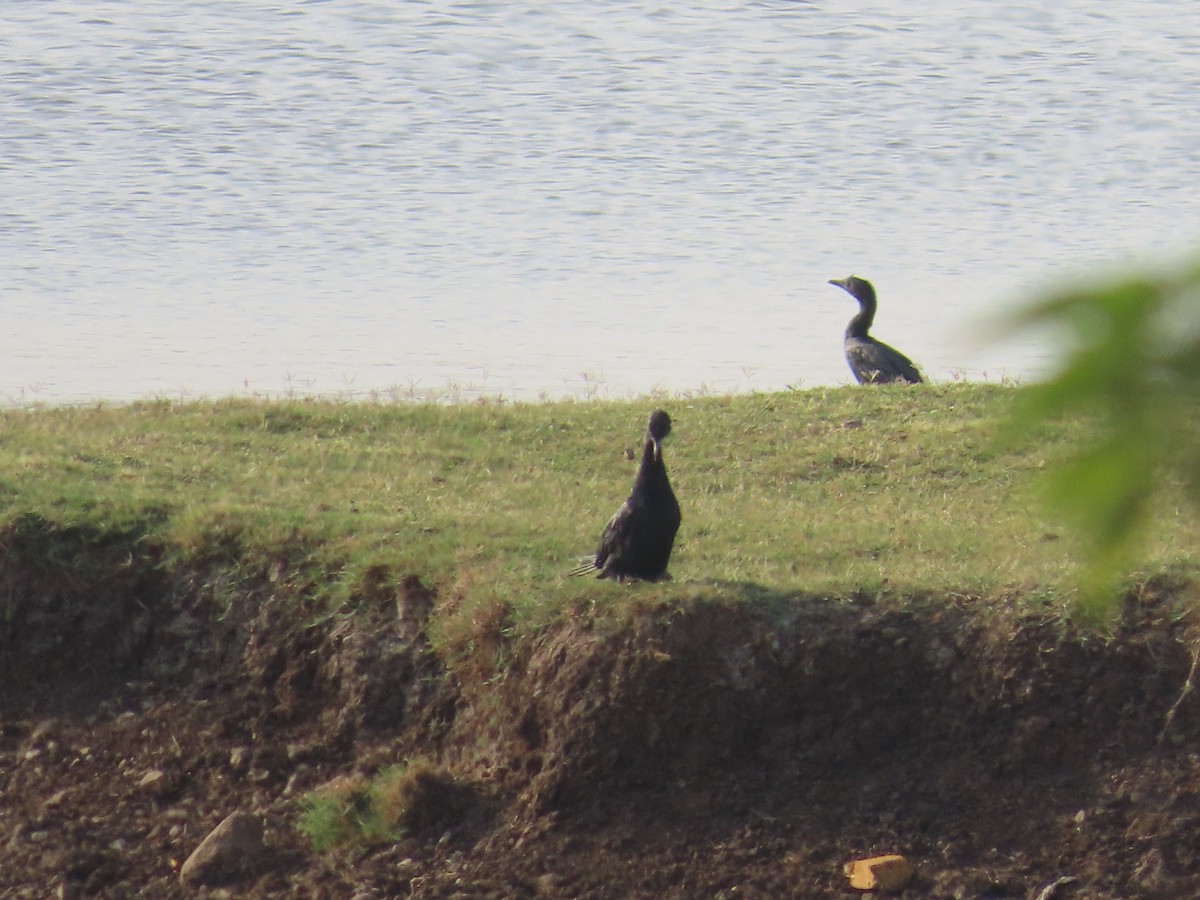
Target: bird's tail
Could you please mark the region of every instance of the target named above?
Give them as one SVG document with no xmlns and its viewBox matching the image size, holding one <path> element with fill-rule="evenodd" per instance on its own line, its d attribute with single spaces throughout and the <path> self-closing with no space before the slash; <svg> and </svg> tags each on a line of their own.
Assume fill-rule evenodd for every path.
<svg viewBox="0 0 1200 900">
<path fill-rule="evenodd" d="M 596 565 L 594 556 L 580 558 L 575 566 L 568 571 L 568 576 L 584 576 L 596 573 L 598 569 Z"/>
</svg>

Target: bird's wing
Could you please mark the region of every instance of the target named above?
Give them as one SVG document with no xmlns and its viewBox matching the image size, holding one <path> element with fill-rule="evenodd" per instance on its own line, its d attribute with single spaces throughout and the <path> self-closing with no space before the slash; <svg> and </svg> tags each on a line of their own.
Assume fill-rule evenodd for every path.
<svg viewBox="0 0 1200 900">
<path fill-rule="evenodd" d="M 881 343 L 880 346 L 887 358 L 889 372 L 895 377 L 914 383 L 922 382 L 922 377 L 913 361 L 904 354 L 893 347 Z"/>
<path fill-rule="evenodd" d="M 622 533 L 628 530 L 627 522 L 632 512 L 629 501 L 626 501 L 610 519 L 604 528 L 595 554 L 582 560 L 567 573 L 576 576 L 588 575 L 603 569 L 610 556 L 619 549 Z"/>
<path fill-rule="evenodd" d="M 610 519 L 603 531 L 596 555 L 596 568 L 603 569 L 610 556 L 619 551 L 625 534 L 629 531 L 633 508 L 631 504 L 627 499 Z"/>
<path fill-rule="evenodd" d="M 847 341 L 845 345 L 845 354 L 851 369 L 857 380 L 861 383 L 868 383 L 882 380 L 877 361 L 869 346 L 860 341 Z"/>
<path fill-rule="evenodd" d="M 899 380 L 914 382 L 923 381 L 912 360 L 894 348 L 877 340 L 859 341 L 846 343 L 845 352 L 852 369 L 860 381 L 883 383 Z"/>
</svg>

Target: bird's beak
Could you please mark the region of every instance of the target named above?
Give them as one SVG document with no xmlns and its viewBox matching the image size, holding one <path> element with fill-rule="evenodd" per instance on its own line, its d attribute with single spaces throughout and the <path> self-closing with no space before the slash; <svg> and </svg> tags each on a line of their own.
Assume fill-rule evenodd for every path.
<svg viewBox="0 0 1200 900">
<path fill-rule="evenodd" d="M 846 281 L 849 279 L 831 279 L 827 282 L 832 285 L 834 285 L 846 289 Z"/>
<path fill-rule="evenodd" d="M 654 445 L 654 460 L 661 460 L 661 442 L 656 438 L 652 438 Z"/>
</svg>

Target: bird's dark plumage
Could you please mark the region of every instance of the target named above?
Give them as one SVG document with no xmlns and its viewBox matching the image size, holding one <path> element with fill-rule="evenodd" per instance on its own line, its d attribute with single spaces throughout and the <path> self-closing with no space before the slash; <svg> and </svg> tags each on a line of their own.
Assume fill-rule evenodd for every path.
<svg viewBox="0 0 1200 900">
<path fill-rule="evenodd" d="M 831 279 L 829 283 L 841 287 L 858 301 L 860 310 L 847 325 L 844 336 L 844 351 L 852 372 L 859 383 L 879 383 L 898 382 L 919 383 L 923 380 L 914 363 L 900 351 L 870 336 L 868 332 L 873 322 L 877 307 L 875 290 L 869 281 L 853 276 L 843 279 Z"/>
<path fill-rule="evenodd" d="M 653 581 L 668 577 L 667 568 L 675 537 L 681 522 L 680 508 L 670 484 L 662 454 L 662 442 L 671 431 L 671 419 L 664 410 L 656 410 L 651 414 L 641 460 L 631 494 L 605 527 L 594 557 L 571 571 L 572 575 L 596 574 L 597 578 L 613 578 L 619 581 L 629 578 Z"/>
</svg>

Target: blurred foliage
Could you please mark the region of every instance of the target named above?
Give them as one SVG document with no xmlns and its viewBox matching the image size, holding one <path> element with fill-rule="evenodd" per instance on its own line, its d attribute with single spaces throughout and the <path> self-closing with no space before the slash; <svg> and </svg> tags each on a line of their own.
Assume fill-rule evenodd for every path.
<svg viewBox="0 0 1200 900">
<path fill-rule="evenodd" d="M 1152 500 L 1161 495 L 1169 505 L 1182 498 L 1194 503 L 1200 499 L 1200 433 L 1197 414 L 1200 407 L 1200 264 L 1196 263 L 1177 272 L 1128 276 L 1100 286 L 1066 292 L 1035 303 L 1018 317 L 1017 327 L 1046 326 L 1066 332 L 1069 342 L 1062 367 L 1048 380 L 1024 388 L 1015 409 L 1017 428 L 1027 432 L 1046 420 L 1081 416 L 1094 431 L 1094 438 L 1063 463 L 1052 468 L 1047 484 L 1053 505 L 1077 523 L 1088 542 L 1089 552 L 1082 595 L 1084 611 L 1101 614 L 1112 610 L 1114 579 L 1124 570 L 1149 525 Z"/>
</svg>

